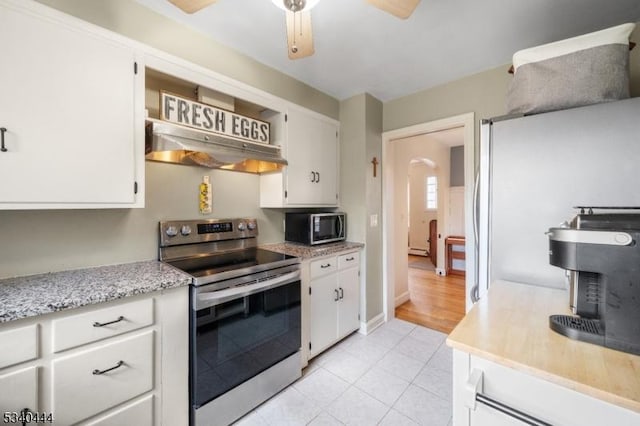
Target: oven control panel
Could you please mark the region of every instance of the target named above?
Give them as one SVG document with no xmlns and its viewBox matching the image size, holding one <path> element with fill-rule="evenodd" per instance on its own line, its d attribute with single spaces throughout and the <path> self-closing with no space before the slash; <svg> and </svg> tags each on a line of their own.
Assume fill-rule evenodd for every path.
<svg viewBox="0 0 640 426">
<path fill-rule="evenodd" d="M 172 221 L 162 221 L 159 225 L 160 247 L 215 241 L 219 241 L 249 238 L 255 238 L 258 234 L 257 222 L 255 218 L 238 218 L 234 219 L 218 219 L 196 220 Z"/>
</svg>

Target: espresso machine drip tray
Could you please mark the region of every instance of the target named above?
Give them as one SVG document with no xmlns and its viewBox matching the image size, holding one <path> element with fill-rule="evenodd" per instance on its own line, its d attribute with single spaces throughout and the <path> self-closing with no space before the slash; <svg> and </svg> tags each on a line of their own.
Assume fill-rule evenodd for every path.
<svg viewBox="0 0 640 426">
<path fill-rule="evenodd" d="M 604 345 L 604 331 L 602 328 L 599 320 L 582 318 L 566 315 L 551 315 L 549 318 L 549 327 L 556 332 L 566 336 L 572 339 L 578 340 L 594 344 Z"/>
</svg>

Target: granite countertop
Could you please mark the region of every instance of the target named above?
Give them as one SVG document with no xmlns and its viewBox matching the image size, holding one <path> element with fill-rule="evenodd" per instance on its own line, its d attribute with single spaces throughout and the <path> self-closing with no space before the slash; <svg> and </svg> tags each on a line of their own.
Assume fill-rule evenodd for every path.
<svg viewBox="0 0 640 426">
<path fill-rule="evenodd" d="M 31 317 L 92 304 L 101 303 L 129 296 L 188 285 L 191 283 L 191 277 L 170 266 L 154 260 L 148 261 L 34 275 L 4 279 L 0 279 L 0 323 Z"/>
<path fill-rule="evenodd" d="M 289 242 L 275 243 L 262 245 L 259 247 L 269 250 L 293 256 L 299 257 L 303 260 L 318 257 L 326 256 L 349 250 L 355 250 L 363 248 L 365 244 L 361 243 L 351 242 L 346 241 L 344 242 L 330 243 L 313 246 Z"/>
<path fill-rule="evenodd" d="M 448 337 L 447 344 L 457 349 L 492 361 L 556 384 L 635 411 L 640 413 L 640 356 L 570 339 L 551 330 L 548 325 L 548 315 L 553 314 L 569 314 L 567 291 L 504 281 L 497 281 L 492 284 L 487 297 L 482 298 L 463 319 Z"/>
</svg>

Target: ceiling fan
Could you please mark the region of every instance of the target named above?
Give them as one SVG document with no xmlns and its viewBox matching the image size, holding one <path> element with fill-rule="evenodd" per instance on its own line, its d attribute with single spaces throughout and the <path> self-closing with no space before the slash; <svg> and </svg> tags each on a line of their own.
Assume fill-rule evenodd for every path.
<svg viewBox="0 0 640 426">
<path fill-rule="evenodd" d="M 297 59 L 312 55 L 314 51 L 310 10 L 317 4 L 319 0 L 271 0 L 274 4 L 282 9 L 286 11 L 286 23 L 287 33 L 288 55 L 290 59 Z M 420 0 L 365 0 L 370 4 L 401 19 L 407 19 L 413 12 L 417 6 Z M 185 12 L 191 14 L 196 12 L 216 2 L 218 0 L 168 0 L 173 4 Z"/>
</svg>

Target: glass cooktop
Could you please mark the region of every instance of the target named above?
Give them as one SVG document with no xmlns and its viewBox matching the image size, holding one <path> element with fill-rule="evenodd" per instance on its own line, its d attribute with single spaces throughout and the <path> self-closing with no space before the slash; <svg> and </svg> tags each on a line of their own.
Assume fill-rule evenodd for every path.
<svg viewBox="0 0 640 426">
<path fill-rule="evenodd" d="M 206 282 L 211 282 L 223 279 L 227 279 L 238 276 L 245 275 L 270 269 L 300 263 L 297 257 L 258 248 L 248 248 L 246 249 L 208 255 L 203 255 L 191 258 L 177 260 L 166 262 L 169 264 L 193 276 L 196 280 L 196 284 L 204 283 L 203 279 L 207 278 Z"/>
</svg>

